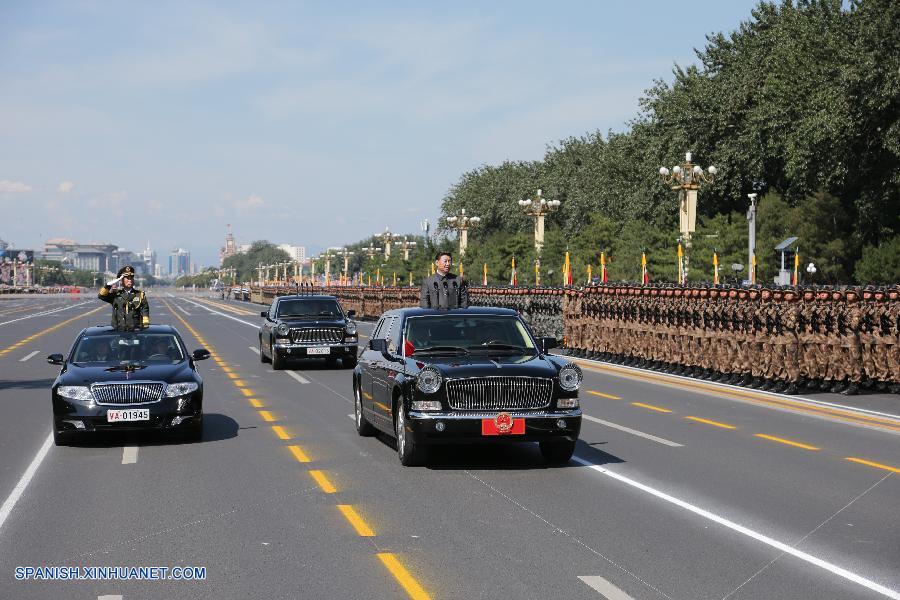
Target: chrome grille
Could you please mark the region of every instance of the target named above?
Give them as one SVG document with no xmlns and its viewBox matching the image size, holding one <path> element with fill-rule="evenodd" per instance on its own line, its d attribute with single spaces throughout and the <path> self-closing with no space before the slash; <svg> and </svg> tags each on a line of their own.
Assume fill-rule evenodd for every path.
<svg viewBox="0 0 900 600">
<path fill-rule="evenodd" d="M 343 329 L 335 327 L 321 327 L 317 328 L 313 328 L 291 329 L 291 338 L 294 343 L 323 344 L 328 343 L 337 343 L 343 341 Z"/>
<path fill-rule="evenodd" d="M 101 383 L 92 385 L 91 390 L 97 405 L 122 405 L 141 404 L 158 402 L 161 398 L 165 388 L 165 384 L 160 382 L 125 382 L 121 383 Z"/>
<path fill-rule="evenodd" d="M 546 408 L 550 403 L 554 384 L 550 379 L 522 377 L 496 376 L 480 378 L 448 380 L 446 384 L 449 404 L 454 410 L 474 410 L 485 411 L 531 409 Z"/>
</svg>

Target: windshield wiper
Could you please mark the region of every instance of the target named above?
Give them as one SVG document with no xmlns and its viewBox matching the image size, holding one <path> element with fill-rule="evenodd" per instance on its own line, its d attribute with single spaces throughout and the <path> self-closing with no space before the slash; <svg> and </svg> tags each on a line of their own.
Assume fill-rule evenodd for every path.
<svg viewBox="0 0 900 600">
<path fill-rule="evenodd" d="M 427 347 L 415 349 L 414 348 L 413 355 L 426 354 L 452 354 L 465 355 L 469 353 L 469 351 L 463 347 L 453 346 L 431 346 Z"/>
<path fill-rule="evenodd" d="M 522 346 L 495 342 L 496 343 L 487 343 L 468 347 L 469 351 L 479 350 L 483 350 L 491 352 L 496 351 L 503 351 L 518 354 L 526 354 L 526 348 Z"/>
</svg>

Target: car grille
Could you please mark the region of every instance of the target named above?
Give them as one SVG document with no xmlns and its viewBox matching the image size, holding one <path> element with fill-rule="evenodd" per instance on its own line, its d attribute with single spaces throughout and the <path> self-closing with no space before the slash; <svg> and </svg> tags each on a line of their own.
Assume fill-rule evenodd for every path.
<svg viewBox="0 0 900 600">
<path fill-rule="evenodd" d="M 133 383 L 108 383 L 92 384 L 91 390 L 98 405 L 126 405 L 158 402 L 163 395 L 165 384 L 160 382 L 138 382 Z"/>
<path fill-rule="evenodd" d="M 550 404 L 553 387 L 553 380 L 541 378 L 496 376 L 492 377 L 452 380 L 447 381 L 448 402 L 453 410 L 509 410 L 546 408 Z"/>
<path fill-rule="evenodd" d="M 313 328 L 291 329 L 291 338 L 294 343 L 307 343 L 312 344 L 337 343 L 343 340 L 343 328 L 327 327 L 329 328 Z"/>
</svg>

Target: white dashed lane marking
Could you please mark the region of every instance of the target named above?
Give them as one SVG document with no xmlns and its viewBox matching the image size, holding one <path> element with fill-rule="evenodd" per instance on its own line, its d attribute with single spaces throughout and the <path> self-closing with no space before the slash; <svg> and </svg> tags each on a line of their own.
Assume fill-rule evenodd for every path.
<svg viewBox="0 0 900 600">
<path fill-rule="evenodd" d="M 582 419 L 584 419 L 640 437 L 665 445 L 672 447 L 683 447 L 683 444 L 675 442 L 643 432 L 629 428 L 625 426 L 606 421 L 589 415 L 584 414 Z"/>
<path fill-rule="evenodd" d="M 28 360 L 38 354 L 39 352 L 40 351 L 36 350 L 27 355 L 20 359 L 20 362 L 24 362 Z"/>
<path fill-rule="evenodd" d="M 598 576 L 579 576 L 578 578 L 590 587 L 599 593 L 608 600 L 633 600 L 633 598 L 602 577 Z"/>
<path fill-rule="evenodd" d="M 253 346 L 248 346 L 249 349 L 255 353 L 258 354 L 260 353 L 260 350 L 257 348 Z"/>
<path fill-rule="evenodd" d="M 122 464 L 133 464 L 137 462 L 138 456 L 138 447 L 124 447 L 123 450 Z"/>
<path fill-rule="evenodd" d="M 305 378 L 297 373 L 293 371 L 285 371 L 285 373 L 296 380 L 302 384 L 307 384 L 311 382 Z"/>
</svg>

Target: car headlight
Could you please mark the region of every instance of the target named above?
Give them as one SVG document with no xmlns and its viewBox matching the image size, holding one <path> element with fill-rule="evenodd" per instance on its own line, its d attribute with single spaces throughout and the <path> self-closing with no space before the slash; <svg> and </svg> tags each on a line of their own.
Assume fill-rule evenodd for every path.
<svg viewBox="0 0 900 600">
<path fill-rule="evenodd" d="M 436 392 L 440 388 L 442 381 L 442 376 L 440 371 L 433 367 L 425 367 L 418 375 L 416 386 L 422 393 L 429 394 Z"/>
<path fill-rule="evenodd" d="M 198 384 L 193 382 L 184 382 L 182 383 L 168 384 L 165 391 L 165 396 L 171 398 L 185 395 L 195 391 L 199 388 Z"/>
<path fill-rule="evenodd" d="M 71 399 L 87 402 L 92 402 L 94 398 L 89 387 L 85 386 L 61 386 L 57 388 L 57 392 L 60 396 Z"/>
<path fill-rule="evenodd" d="M 354 336 L 357 334 L 357 324 L 351 321 L 348 321 L 345 327 L 345 332 L 346 330 L 347 335 Z"/>
<path fill-rule="evenodd" d="M 576 364 L 570 363 L 563 367 L 559 373 L 559 383 L 561 388 L 566 391 L 574 391 L 579 388 L 583 379 L 582 370 Z"/>
<path fill-rule="evenodd" d="M 441 402 L 434 400 L 428 400 L 426 401 L 413 401 L 411 404 L 411 409 L 419 411 L 438 411 L 442 409 Z"/>
<path fill-rule="evenodd" d="M 280 323 L 276 328 L 276 333 L 281 336 L 287 336 L 289 332 L 289 328 L 287 324 L 285 323 Z"/>
</svg>

